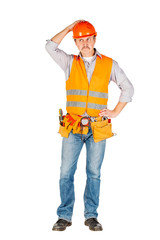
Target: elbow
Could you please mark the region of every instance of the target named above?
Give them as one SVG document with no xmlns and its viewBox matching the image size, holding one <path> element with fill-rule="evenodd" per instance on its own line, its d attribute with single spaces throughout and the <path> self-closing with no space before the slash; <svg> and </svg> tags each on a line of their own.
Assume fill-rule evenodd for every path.
<svg viewBox="0 0 160 240">
<path fill-rule="evenodd" d="M 134 93 L 134 88 L 132 84 L 131 83 L 130 90 L 130 96 L 133 97 Z"/>
<path fill-rule="evenodd" d="M 49 45 L 47 40 L 47 43 L 45 44 L 45 48 L 48 53 L 48 51 Z"/>
<path fill-rule="evenodd" d="M 122 89 L 122 90 L 119 101 L 122 102 L 129 102 L 127 103 L 132 102 L 132 98 L 134 94 L 134 88 L 132 84 L 130 82 L 130 86 L 126 87 L 128 88 Z"/>
<path fill-rule="evenodd" d="M 52 52 L 56 52 L 57 50 L 58 44 L 50 40 L 45 40 L 48 42 L 45 44 L 45 48 L 48 53 Z"/>
</svg>

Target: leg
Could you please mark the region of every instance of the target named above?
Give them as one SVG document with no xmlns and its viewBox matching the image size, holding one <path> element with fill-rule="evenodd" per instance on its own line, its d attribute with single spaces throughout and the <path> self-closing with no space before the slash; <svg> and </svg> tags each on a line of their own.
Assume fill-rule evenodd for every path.
<svg viewBox="0 0 160 240">
<path fill-rule="evenodd" d="M 100 184 L 100 172 L 105 152 L 106 140 L 101 141 L 97 143 L 95 143 L 93 139 L 93 135 L 92 135 L 86 140 L 87 158 L 86 171 L 87 175 L 86 188 L 85 187 L 84 200 L 85 209 L 84 216 L 85 214 L 85 219 L 93 218 L 97 218 L 98 215 L 97 210 L 99 204 Z"/>
<path fill-rule="evenodd" d="M 79 134 L 74 134 L 71 132 L 69 136 L 69 138 L 63 138 L 62 147 L 62 155 L 61 164 L 60 179 L 59 183 L 60 185 L 60 189 L 61 205 L 57 208 L 57 213 L 59 217 L 68 221 L 71 221 L 73 210 L 74 203 L 75 199 L 74 188 L 74 176 L 75 170 L 76 172 L 78 158 L 82 148 L 83 144 L 81 140 L 81 135 Z"/>
</svg>

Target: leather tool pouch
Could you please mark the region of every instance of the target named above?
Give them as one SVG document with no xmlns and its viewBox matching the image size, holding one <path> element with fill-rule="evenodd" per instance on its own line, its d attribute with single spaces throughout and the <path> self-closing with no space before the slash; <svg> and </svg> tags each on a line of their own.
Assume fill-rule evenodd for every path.
<svg viewBox="0 0 160 240">
<path fill-rule="evenodd" d="M 108 123 L 108 119 L 106 120 L 95 122 L 91 122 L 91 126 L 94 140 L 96 142 L 98 142 L 111 137 L 115 135 L 112 132 L 112 123 Z"/>
<path fill-rule="evenodd" d="M 59 125 L 59 130 L 58 134 L 59 132 L 61 136 L 67 138 L 68 138 L 69 134 L 69 131 L 64 127 L 66 126 Z"/>
<path fill-rule="evenodd" d="M 77 125 L 78 127 L 78 121 L 73 119 L 72 116 L 71 117 L 68 113 L 63 119 L 62 125 L 61 123 L 59 126 L 59 133 L 60 133 L 62 137 L 68 138 L 70 133 L 72 130 L 76 132 L 74 133 L 78 133 L 75 131 L 78 129 L 75 129 Z"/>
<path fill-rule="evenodd" d="M 73 134 L 87 134 L 88 132 L 88 127 L 83 127 L 83 128 L 82 130 L 80 125 L 79 125 L 81 118 L 79 118 L 76 120 L 71 117 L 73 116 L 69 116 L 69 113 L 67 117 L 65 116 L 63 120 L 62 125 L 60 123 L 59 128 L 59 132 L 61 136 L 67 138 L 69 137 L 69 134 L 72 130 L 73 132 Z"/>
<path fill-rule="evenodd" d="M 69 134 L 73 127 L 72 125 L 71 127 L 71 122 L 73 121 L 71 121 L 65 116 L 64 116 L 62 124 L 59 124 L 59 132 L 62 137 L 68 138 Z"/>
<path fill-rule="evenodd" d="M 73 134 L 87 134 L 88 132 L 88 127 L 83 127 L 83 131 L 81 133 L 81 127 L 78 126 L 78 122 L 77 120 L 77 124 L 73 125 L 75 126 L 68 125 L 67 127 L 60 125 L 59 126 L 59 130 L 58 134 L 59 132 L 61 136 L 67 138 L 69 137 L 69 134 L 72 130 L 73 128 Z"/>
</svg>

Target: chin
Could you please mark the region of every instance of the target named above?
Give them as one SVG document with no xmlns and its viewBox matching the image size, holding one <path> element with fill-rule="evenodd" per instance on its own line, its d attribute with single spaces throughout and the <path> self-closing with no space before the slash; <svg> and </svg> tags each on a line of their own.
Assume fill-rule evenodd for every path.
<svg viewBox="0 0 160 240">
<path fill-rule="evenodd" d="M 84 53 L 82 52 L 86 53 L 90 53 L 90 50 L 89 49 L 85 49 L 81 52 Z"/>
</svg>

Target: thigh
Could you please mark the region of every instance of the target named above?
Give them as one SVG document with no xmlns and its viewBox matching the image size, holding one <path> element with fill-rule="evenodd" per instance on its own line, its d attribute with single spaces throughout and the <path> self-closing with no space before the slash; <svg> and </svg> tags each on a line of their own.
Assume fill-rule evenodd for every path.
<svg viewBox="0 0 160 240">
<path fill-rule="evenodd" d="M 68 138 L 63 138 L 62 143 L 61 163 L 61 177 L 64 176 L 68 175 L 73 174 L 76 168 L 79 155 L 81 151 L 83 144 L 83 143 L 81 140 L 81 135 L 79 134 L 73 134 L 71 131 Z"/>
<path fill-rule="evenodd" d="M 100 177 L 100 170 L 104 157 L 106 146 L 106 140 L 101 141 L 96 143 L 94 142 L 93 135 L 86 141 L 86 145 L 87 161 L 87 166 L 86 166 L 88 173 L 89 173 L 96 177 Z"/>
</svg>

